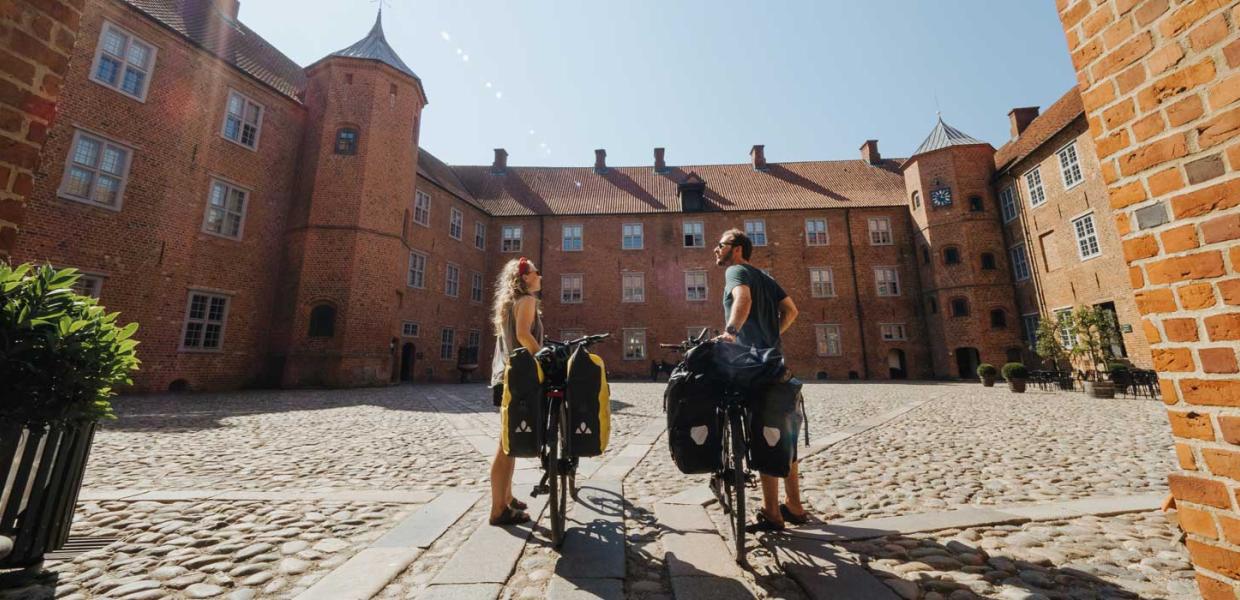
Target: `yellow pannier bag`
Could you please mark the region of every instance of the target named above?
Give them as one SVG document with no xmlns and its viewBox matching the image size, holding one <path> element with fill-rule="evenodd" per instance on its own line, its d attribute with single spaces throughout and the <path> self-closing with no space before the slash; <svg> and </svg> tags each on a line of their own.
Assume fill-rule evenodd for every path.
<svg viewBox="0 0 1240 600">
<path fill-rule="evenodd" d="M 610 392 L 603 359 L 579 346 L 568 360 L 566 383 L 566 393 L 571 435 L 570 448 L 573 456 L 582 457 L 598 456 L 607 449 L 610 431 Z"/>
</svg>

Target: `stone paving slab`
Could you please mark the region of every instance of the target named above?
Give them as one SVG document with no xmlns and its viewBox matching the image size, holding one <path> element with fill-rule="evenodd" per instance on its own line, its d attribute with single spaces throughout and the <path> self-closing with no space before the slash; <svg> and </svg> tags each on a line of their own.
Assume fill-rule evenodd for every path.
<svg viewBox="0 0 1240 600">
<path fill-rule="evenodd" d="M 659 502 L 664 504 L 679 505 L 707 506 L 716 501 L 714 494 L 707 485 L 701 485 L 692 487 L 670 497 L 664 499 Z"/>
<path fill-rule="evenodd" d="M 664 505 L 655 506 L 655 513 L 659 523 L 669 530 L 660 539 L 665 551 L 665 563 L 674 586 L 677 578 L 696 578 L 709 577 L 739 580 L 743 576 L 735 560 L 706 511 L 702 507 Z"/>
<path fill-rule="evenodd" d="M 790 534 L 798 537 L 826 541 L 838 541 L 862 539 L 898 533 L 922 532 L 989 524 L 1016 523 L 1026 521 L 1027 519 L 1008 513 L 990 509 L 971 507 L 952 511 L 934 512 L 829 524 L 800 527 L 788 530 Z"/>
<path fill-rule="evenodd" d="M 145 493 L 148 490 L 136 489 L 87 489 L 80 490 L 78 498 L 78 502 L 99 501 L 113 501 L 122 500 Z"/>
<path fill-rule="evenodd" d="M 164 490 L 162 491 L 150 491 L 125 498 L 125 500 L 132 501 L 147 501 L 170 502 L 205 500 L 212 499 L 222 493 L 217 490 Z"/>
<path fill-rule="evenodd" d="M 1088 498 L 1049 504 L 1022 506 L 1003 506 L 995 507 L 1000 511 L 1022 517 L 1031 521 L 1040 521 L 1069 519 L 1087 515 L 1110 516 L 1134 512 L 1145 512 L 1159 509 L 1166 495 L 1161 492 L 1126 496 Z"/>
<path fill-rule="evenodd" d="M 533 521 L 518 525 L 496 527 L 484 524 L 476 530 L 432 580 L 432 586 L 447 584 L 490 583 L 502 584 L 507 581 L 533 529 L 535 522 L 541 517 L 547 502 L 546 495 L 529 501 L 529 514 L 533 517 Z"/>
<path fill-rule="evenodd" d="M 367 548 L 360 551 L 339 567 L 334 570 L 309 589 L 297 596 L 295 600 L 368 600 L 380 591 L 393 579 L 408 567 L 423 551 L 419 548 Z"/>
<path fill-rule="evenodd" d="M 595 599 L 610 600 L 621 600 L 625 599 L 623 580 L 610 578 L 604 579 L 595 578 L 571 580 L 556 578 L 549 583 L 546 596 L 550 600 L 591 600 Z"/>
<path fill-rule="evenodd" d="M 679 576 L 671 579 L 673 597 L 677 600 L 753 600 L 755 596 L 739 579 L 704 576 Z"/>
<path fill-rule="evenodd" d="M 480 584 L 431 585 L 425 592 L 418 596 L 419 600 L 493 600 L 499 597 L 502 590 L 502 585 L 493 583 L 484 583 Z"/>
<path fill-rule="evenodd" d="M 899 596 L 867 570 L 858 556 L 839 547 L 824 542 L 785 535 L 766 535 L 761 537 L 761 542 L 774 553 L 781 567 L 812 599 L 835 600 L 899 600 Z"/>
<path fill-rule="evenodd" d="M 415 548 L 426 549 L 474 505 L 482 495 L 478 493 L 446 492 L 429 503 L 423 506 L 379 539 L 373 543 L 371 547 L 386 548 Z"/>
<path fill-rule="evenodd" d="M 557 562 L 553 580 L 566 580 L 579 585 L 586 579 L 610 578 L 623 579 L 625 575 L 625 536 L 623 515 L 624 501 L 621 482 L 592 481 L 579 487 L 578 498 L 570 503 L 565 539 L 560 553 L 563 558 Z"/>
</svg>

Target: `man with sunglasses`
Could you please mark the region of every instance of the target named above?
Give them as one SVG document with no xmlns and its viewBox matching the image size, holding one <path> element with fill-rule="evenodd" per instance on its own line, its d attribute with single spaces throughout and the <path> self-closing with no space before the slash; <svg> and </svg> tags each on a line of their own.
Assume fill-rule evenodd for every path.
<svg viewBox="0 0 1240 600">
<path fill-rule="evenodd" d="M 753 248 L 752 242 L 744 232 L 738 229 L 732 229 L 723 233 L 714 251 L 717 265 L 726 268 L 723 301 L 726 323 L 725 331 L 718 339 L 763 348 L 780 348 L 780 337 L 796 319 L 798 311 L 793 301 L 770 275 L 749 263 Z M 757 529 L 783 530 L 785 520 L 798 524 L 808 522 L 808 516 L 800 499 L 798 462 L 794 461 L 785 482 L 786 503 L 779 503 L 779 478 L 761 474 L 764 505 L 758 516 Z"/>
</svg>

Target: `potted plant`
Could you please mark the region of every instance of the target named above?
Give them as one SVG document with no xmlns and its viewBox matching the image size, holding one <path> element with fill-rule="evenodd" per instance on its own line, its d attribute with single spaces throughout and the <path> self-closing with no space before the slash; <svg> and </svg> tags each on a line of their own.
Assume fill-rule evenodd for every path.
<svg viewBox="0 0 1240 600">
<path fill-rule="evenodd" d="M 1029 373 L 1023 363 L 1017 362 L 1009 362 L 1004 365 L 1002 369 L 1002 375 L 1008 383 L 1010 390 L 1016 393 L 1024 393 L 1026 389 L 1026 381 Z"/>
<path fill-rule="evenodd" d="M 984 387 L 993 387 L 998 371 L 993 365 L 986 363 L 981 363 L 977 369 L 977 373 L 981 380 Z"/>
<path fill-rule="evenodd" d="M 1096 307 L 1080 306 L 1071 312 L 1071 330 L 1075 342 L 1070 352 L 1080 361 L 1088 365 L 1091 375 L 1084 383 L 1085 391 L 1095 398 L 1114 398 L 1115 388 L 1113 383 L 1102 376 L 1111 358 L 1111 341 L 1116 334 L 1114 316 L 1109 312 Z"/>
<path fill-rule="evenodd" d="M 1071 375 L 1071 366 L 1068 360 L 1068 355 L 1060 338 L 1068 324 L 1063 320 L 1053 317 L 1040 320 L 1037 328 L 1035 350 L 1039 357 L 1050 364 L 1051 368 L 1060 375 L 1057 379 L 1057 384 L 1060 389 L 1070 391 L 1074 389 L 1074 381 Z M 1068 367 L 1066 371 L 1061 371 L 1064 367 Z"/>
<path fill-rule="evenodd" d="M 44 553 L 59 548 L 66 542 L 95 427 L 100 420 L 113 418 L 109 398 L 115 394 L 114 386 L 130 383 L 130 373 L 138 367 L 133 336 L 138 324 L 118 325 L 116 312 L 109 314 L 92 298 L 75 294 L 70 287 L 79 279 L 75 270 L 22 265 L 15 268 L 0 262 L 0 465 L 0 483 L 5 504 L 0 506 L 0 534 L 11 542 L 10 552 L 0 559 L 0 568 L 26 567 L 39 563 Z"/>
</svg>

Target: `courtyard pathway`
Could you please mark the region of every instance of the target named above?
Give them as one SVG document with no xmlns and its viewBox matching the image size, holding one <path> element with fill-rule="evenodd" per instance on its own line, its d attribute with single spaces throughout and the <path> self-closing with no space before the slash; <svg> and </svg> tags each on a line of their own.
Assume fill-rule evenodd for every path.
<svg viewBox="0 0 1240 600">
<path fill-rule="evenodd" d="M 801 448 L 804 495 L 817 519 L 808 526 L 749 540 L 749 566 L 733 563 L 728 522 L 698 476 L 682 476 L 674 468 L 663 437 L 662 384 L 613 382 L 613 435 L 607 453 L 581 466 L 582 500 L 573 503 L 569 536 L 562 553 L 549 548 L 546 514 L 536 524 L 506 528 L 486 527 L 488 463 L 496 444 L 498 417 L 482 385 L 420 385 L 349 391 L 293 391 L 123 398 L 118 403 L 118 418 L 97 435 L 72 533 L 86 551 L 52 558 L 39 585 L 0 593 L 0 598 L 49 594 L 66 599 L 259 598 L 343 599 L 454 598 L 895 598 L 932 600 L 1078 598 L 1197 598 L 1193 574 L 1171 516 L 1156 511 L 1174 455 L 1164 410 L 1155 400 L 1093 400 L 1076 393 L 1030 391 L 1023 395 L 961 383 L 816 383 L 805 385 L 812 446 Z M 532 461 L 519 461 L 516 490 L 538 515 L 543 505 L 527 497 L 539 473 Z"/>
</svg>

